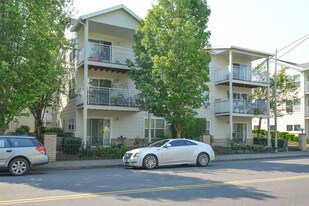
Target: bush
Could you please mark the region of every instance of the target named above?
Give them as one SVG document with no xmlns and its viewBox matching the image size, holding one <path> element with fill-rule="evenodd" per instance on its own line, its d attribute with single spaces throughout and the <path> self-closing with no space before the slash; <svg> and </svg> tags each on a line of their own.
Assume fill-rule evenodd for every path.
<svg viewBox="0 0 309 206">
<path fill-rule="evenodd" d="M 263 129 L 260 130 L 262 136 L 263 134 L 264 136 L 267 135 L 268 131 L 267 133 L 267 130 Z"/>
<path fill-rule="evenodd" d="M 286 139 L 290 141 L 294 141 L 294 139 L 295 135 L 293 134 L 286 134 Z"/>
<path fill-rule="evenodd" d="M 64 132 L 62 128 L 52 127 L 51 128 L 49 127 L 43 126 L 42 129 L 42 133 L 53 132 L 51 133 L 56 133 L 58 137 L 62 137 L 64 136 Z"/>
<path fill-rule="evenodd" d="M 298 136 L 294 135 L 293 140 L 294 142 L 298 142 Z"/>
<path fill-rule="evenodd" d="M 64 153 L 69 154 L 78 154 L 78 153 L 81 148 L 82 144 L 82 139 L 78 137 L 67 137 L 63 139 L 64 143 L 64 147 L 63 149 Z"/>
<path fill-rule="evenodd" d="M 286 135 L 290 133 L 287 132 L 278 132 L 278 138 L 281 139 L 287 139 Z"/>
<path fill-rule="evenodd" d="M 122 146 L 120 147 L 93 147 L 82 149 L 80 150 L 79 155 L 80 158 L 91 157 L 89 158 L 98 159 L 102 158 L 107 159 L 118 158 L 122 158 L 124 155 L 128 150 L 128 149 Z"/>
<path fill-rule="evenodd" d="M 30 130 L 30 127 L 25 125 L 21 125 L 20 127 L 16 129 L 16 134 L 20 135 L 24 134 L 28 135 L 26 134 L 29 134 Z"/>
<path fill-rule="evenodd" d="M 260 138 L 260 140 L 257 139 L 259 138 L 255 138 L 253 139 L 254 143 L 255 144 L 265 146 L 267 145 L 267 138 Z M 285 139 L 278 139 L 278 148 L 284 148 L 285 144 Z M 273 149 L 275 145 L 275 141 L 272 137 L 271 142 Z"/>
</svg>

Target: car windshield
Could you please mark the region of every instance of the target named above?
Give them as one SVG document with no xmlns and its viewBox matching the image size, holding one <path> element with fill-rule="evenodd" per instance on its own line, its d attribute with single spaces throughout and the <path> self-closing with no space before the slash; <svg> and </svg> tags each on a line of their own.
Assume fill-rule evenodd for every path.
<svg viewBox="0 0 309 206">
<path fill-rule="evenodd" d="M 167 143 L 169 140 L 161 140 L 156 142 L 155 142 L 149 145 L 148 147 L 160 147 Z"/>
</svg>

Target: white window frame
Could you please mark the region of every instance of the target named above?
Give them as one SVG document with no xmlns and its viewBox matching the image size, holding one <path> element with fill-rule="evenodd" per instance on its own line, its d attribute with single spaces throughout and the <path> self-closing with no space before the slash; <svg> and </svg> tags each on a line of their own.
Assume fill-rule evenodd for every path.
<svg viewBox="0 0 309 206">
<path fill-rule="evenodd" d="M 209 134 L 210 136 L 211 132 L 211 121 L 210 120 L 206 120 L 205 130 L 205 134 Z M 208 129 L 208 133 L 207 131 Z"/>
<path fill-rule="evenodd" d="M 154 121 L 153 128 L 151 124 L 151 130 L 154 130 L 154 137 L 152 137 L 152 131 L 151 134 L 151 139 L 156 139 L 160 137 L 156 137 L 156 130 L 159 129 L 164 129 L 164 133 L 166 133 L 166 124 L 167 124 L 165 119 L 163 118 L 153 117 L 155 118 L 151 118 L 151 123 L 153 120 L 153 123 Z M 146 121 L 148 121 L 148 118 L 144 118 L 144 122 L 143 125 L 144 127 L 143 132 L 143 136 L 144 138 L 148 138 L 150 137 L 146 136 L 146 130 L 149 130 L 148 129 L 148 125 L 146 128 Z M 156 128 L 156 120 L 162 120 L 164 121 L 164 125 L 163 128 Z M 147 135 L 148 133 L 148 131 L 147 131 Z"/>
</svg>

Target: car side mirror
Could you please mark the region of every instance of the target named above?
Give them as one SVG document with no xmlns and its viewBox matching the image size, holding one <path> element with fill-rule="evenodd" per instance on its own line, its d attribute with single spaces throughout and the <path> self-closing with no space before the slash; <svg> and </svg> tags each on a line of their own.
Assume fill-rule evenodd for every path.
<svg viewBox="0 0 309 206">
<path fill-rule="evenodd" d="M 171 143 L 170 145 L 169 143 L 165 145 L 165 148 L 170 148 L 171 147 Z"/>
</svg>

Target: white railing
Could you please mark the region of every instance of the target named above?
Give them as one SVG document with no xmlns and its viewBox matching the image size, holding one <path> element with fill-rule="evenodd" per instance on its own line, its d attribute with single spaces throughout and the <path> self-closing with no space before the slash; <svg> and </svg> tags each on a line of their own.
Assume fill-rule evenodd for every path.
<svg viewBox="0 0 309 206">
<path fill-rule="evenodd" d="M 138 98 L 140 98 L 140 92 L 137 90 L 133 90 L 117 88 L 97 87 L 89 87 L 88 90 L 88 94 L 87 98 L 89 106 L 90 105 L 98 105 L 115 106 L 136 107 L 138 106 L 137 103 Z M 76 102 L 77 106 L 83 104 L 83 89 L 81 88 L 77 90 Z"/>
<path fill-rule="evenodd" d="M 263 114 L 267 114 L 267 106 L 266 102 L 262 101 L 256 101 L 244 100 L 234 99 L 233 102 L 233 108 L 232 112 L 234 113 L 251 114 L 258 115 Z M 215 114 L 226 113 L 230 112 L 229 103 L 231 101 L 227 100 L 221 100 L 219 101 L 215 101 L 215 105 L 214 110 L 215 108 Z"/>
<path fill-rule="evenodd" d="M 263 83 L 267 83 L 266 75 L 264 75 L 252 69 L 247 69 L 233 68 L 233 73 L 232 78 L 235 80 L 239 80 L 253 82 Z M 224 68 L 213 68 L 214 72 L 214 78 L 215 82 L 221 82 L 219 81 L 229 80 L 229 71 L 227 67 L 222 67 Z"/>
<path fill-rule="evenodd" d="M 88 42 L 88 52 L 87 56 L 89 61 L 91 61 L 109 63 L 119 64 L 126 65 L 126 63 L 127 59 L 133 61 L 134 61 L 134 54 L 132 48 L 128 48 L 101 44 L 96 43 Z M 78 58 L 79 56 L 78 62 L 79 64 L 84 61 L 85 51 L 84 47 L 78 51 Z"/>
</svg>

